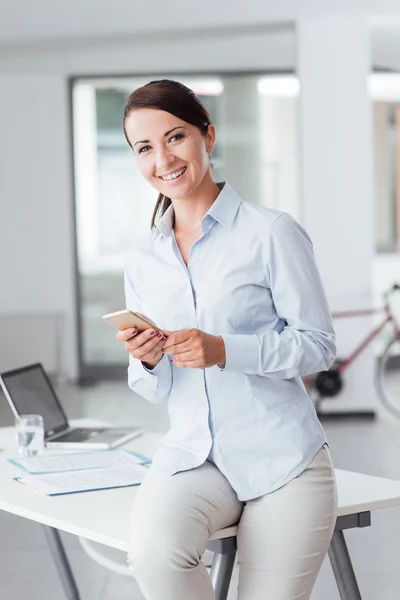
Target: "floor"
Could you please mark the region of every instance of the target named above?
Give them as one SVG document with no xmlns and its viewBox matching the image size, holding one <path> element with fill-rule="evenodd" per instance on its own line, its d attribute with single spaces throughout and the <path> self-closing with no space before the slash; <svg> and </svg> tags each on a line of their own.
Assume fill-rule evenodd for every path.
<svg viewBox="0 0 400 600">
<path fill-rule="evenodd" d="M 27 520 L 0 512 L 0 597 L 12 600 L 28 597 L 32 600 L 66 600 L 52 564 L 41 527 Z M 345 533 L 361 590 L 363 600 L 397 600 L 400 595 L 400 508 L 375 512 L 372 518 L 372 527 L 358 530 L 351 530 Z M 373 421 L 328 421 L 324 422 L 336 467 L 387 477 L 400 479 L 400 423 L 386 418 Z M 58 390 L 69 417 L 91 416 L 123 424 L 138 424 L 156 431 L 165 431 L 168 427 L 166 405 L 153 405 L 138 397 L 123 384 L 106 383 L 92 387 L 80 389 L 73 386 L 63 386 Z M 62 534 L 63 539 L 81 595 L 81 600 L 144 600 L 133 578 L 111 573 L 90 559 L 82 549 L 77 538 L 69 534 Z M 328 559 L 326 559 L 319 575 L 311 600 L 340 600 Z M 0 392 L 0 423 L 3 427 L 13 423 L 11 412 L 5 399 Z M 236 567 L 229 594 L 229 600 L 235 600 L 238 573 Z"/>
</svg>

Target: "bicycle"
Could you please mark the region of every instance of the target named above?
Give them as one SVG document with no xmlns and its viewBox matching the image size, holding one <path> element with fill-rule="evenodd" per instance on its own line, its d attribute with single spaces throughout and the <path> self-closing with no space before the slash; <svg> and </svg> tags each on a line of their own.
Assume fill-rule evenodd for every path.
<svg viewBox="0 0 400 600">
<path fill-rule="evenodd" d="M 382 354 L 376 361 L 374 377 L 374 382 L 377 394 L 383 406 L 395 417 L 400 419 L 400 386 L 393 374 L 393 369 L 389 363 L 392 356 L 400 357 L 400 324 L 393 313 L 390 303 L 390 298 L 395 292 L 400 290 L 400 284 L 394 284 L 384 295 L 384 304 L 382 308 L 372 308 L 331 313 L 333 318 L 341 318 L 363 316 L 368 316 L 382 312 L 386 315 L 384 319 L 356 347 L 347 358 L 336 358 L 330 369 L 302 378 L 307 390 L 314 403 L 317 413 L 324 398 L 331 398 L 337 396 L 343 388 L 344 384 L 343 375 L 356 359 L 382 330 L 386 326 L 390 324 L 393 329 L 393 333 Z"/>
</svg>

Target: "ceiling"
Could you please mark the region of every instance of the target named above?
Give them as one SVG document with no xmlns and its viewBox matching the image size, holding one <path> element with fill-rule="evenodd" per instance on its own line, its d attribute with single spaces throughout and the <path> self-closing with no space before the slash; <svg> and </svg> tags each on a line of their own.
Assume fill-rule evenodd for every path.
<svg viewBox="0 0 400 600">
<path fill-rule="evenodd" d="M 400 69 L 400 0 L 337 0 L 333 3 L 329 0 L 272 0 L 246 0 L 246 12 L 241 3 L 234 3 L 229 0 L 203 0 L 189 4 L 188 0 L 174 0 L 173 4 L 160 0 L 149 2 L 134 0 L 74 0 L 0 0 L 0 54 L 2 58 L 15 55 L 49 52 L 63 47 L 99 45 L 125 41 L 137 41 L 160 35 L 174 37 L 182 35 L 210 35 L 213 29 L 215 34 L 220 30 L 243 30 L 269 26 L 273 29 L 280 28 L 292 28 L 295 20 L 314 18 L 368 18 L 371 29 L 371 49 L 373 66 L 377 68 Z"/>
</svg>

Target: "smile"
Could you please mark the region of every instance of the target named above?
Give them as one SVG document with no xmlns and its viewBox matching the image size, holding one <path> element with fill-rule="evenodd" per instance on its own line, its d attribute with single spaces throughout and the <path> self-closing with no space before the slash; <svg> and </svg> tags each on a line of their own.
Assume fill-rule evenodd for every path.
<svg viewBox="0 0 400 600">
<path fill-rule="evenodd" d="M 161 179 L 165 181 L 173 181 L 177 179 L 182 176 L 185 172 L 186 171 L 186 167 L 183 167 L 183 168 L 175 172 L 164 176 L 160 176 Z"/>
</svg>

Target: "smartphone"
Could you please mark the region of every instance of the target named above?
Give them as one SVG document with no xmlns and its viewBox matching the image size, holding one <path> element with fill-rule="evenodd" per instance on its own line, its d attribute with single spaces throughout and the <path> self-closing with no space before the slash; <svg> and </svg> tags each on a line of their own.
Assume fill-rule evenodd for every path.
<svg viewBox="0 0 400 600">
<path fill-rule="evenodd" d="M 152 328 L 162 333 L 168 338 L 168 334 L 160 328 L 153 322 L 144 315 L 140 313 L 131 311 L 127 309 L 107 314 L 102 317 L 103 320 L 120 330 L 132 328 L 136 328 L 139 334 L 146 330 Z"/>
</svg>

